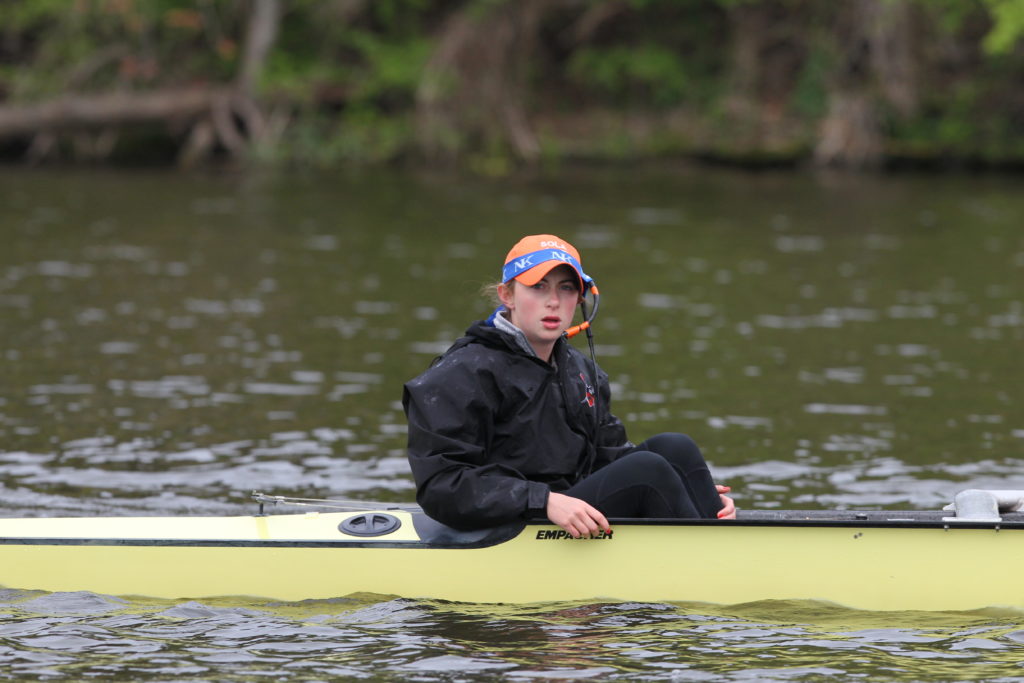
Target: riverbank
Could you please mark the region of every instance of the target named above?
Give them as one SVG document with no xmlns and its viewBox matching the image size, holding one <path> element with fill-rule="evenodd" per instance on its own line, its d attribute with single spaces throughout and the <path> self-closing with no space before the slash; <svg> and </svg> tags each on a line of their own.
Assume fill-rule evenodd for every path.
<svg viewBox="0 0 1024 683">
<path fill-rule="evenodd" d="M 754 168 L 806 165 L 867 170 L 898 168 L 1024 169 L 1024 104 L 1018 85 L 1024 75 L 1024 5 L 1018 0 L 939 3 L 916 0 L 857 0 L 846 3 L 792 3 L 781 0 L 669 2 L 497 0 L 289 3 L 261 0 L 229 6 L 182 2 L 170 8 L 143 2 L 76 3 L 70 9 L 41 0 L 0 6 L 0 159 L 10 162 L 198 166 L 224 163 L 321 169 L 405 165 L 466 168 L 485 175 L 503 175 L 515 168 L 580 161 L 609 163 L 670 158 Z"/>
</svg>

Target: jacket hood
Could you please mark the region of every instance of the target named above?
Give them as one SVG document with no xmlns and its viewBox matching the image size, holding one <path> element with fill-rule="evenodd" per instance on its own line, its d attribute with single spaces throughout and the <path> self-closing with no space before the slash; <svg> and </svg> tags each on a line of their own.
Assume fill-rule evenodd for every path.
<svg viewBox="0 0 1024 683">
<path fill-rule="evenodd" d="M 495 319 L 500 316 L 503 309 L 499 309 L 487 319 L 474 322 L 466 331 L 465 338 L 469 341 L 475 341 L 490 347 L 509 351 L 520 355 L 529 357 L 547 365 L 549 364 L 539 358 L 527 340 L 524 333 L 504 317 L 500 323 Z M 560 358 L 565 344 L 564 339 L 560 339 L 556 342 L 552 355 L 553 359 Z"/>
</svg>

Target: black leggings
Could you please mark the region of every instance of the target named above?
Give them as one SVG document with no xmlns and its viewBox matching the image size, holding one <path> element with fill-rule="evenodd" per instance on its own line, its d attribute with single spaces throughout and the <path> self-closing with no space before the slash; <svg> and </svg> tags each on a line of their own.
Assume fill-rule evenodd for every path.
<svg viewBox="0 0 1024 683">
<path fill-rule="evenodd" d="M 579 482 L 562 493 L 587 501 L 608 517 L 661 518 L 715 518 L 723 505 L 707 465 L 698 447 L 689 436 L 677 433 L 665 433 L 652 437 Z"/>
</svg>

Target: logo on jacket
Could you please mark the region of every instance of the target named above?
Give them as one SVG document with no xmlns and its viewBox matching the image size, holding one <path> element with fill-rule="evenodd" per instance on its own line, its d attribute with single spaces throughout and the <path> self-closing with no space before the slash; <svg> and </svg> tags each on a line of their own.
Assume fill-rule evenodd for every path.
<svg viewBox="0 0 1024 683">
<path fill-rule="evenodd" d="M 595 404 L 594 388 L 588 384 L 583 373 L 581 372 L 579 376 L 585 387 L 585 393 L 584 397 L 581 401 L 581 403 L 586 403 L 588 407 L 593 408 Z"/>
</svg>

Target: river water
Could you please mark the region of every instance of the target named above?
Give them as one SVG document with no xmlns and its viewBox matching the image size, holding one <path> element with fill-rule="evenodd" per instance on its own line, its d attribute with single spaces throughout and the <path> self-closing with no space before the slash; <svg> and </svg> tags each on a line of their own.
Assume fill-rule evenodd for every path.
<svg viewBox="0 0 1024 683">
<path fill-rule="evenodd" d="M 962 488 L 1024 488 L 1024 408 L 1019 357 L 1024 347 L 1024 195 L 1021 178 L 1001 176 L 857 176 L 642 167 L 562 171 L 500 181 L 398 172 L 189 175 L 152 171 L 0 171 L 0 515 L 245 514 L 250 492 L 411 502 L 414 492 L 405 461 L 401 387 L 488 307 L 479 290 L 497 277 L 505 251 L 523 234 L 552 232 L 575 243 L 604 294 L 594 334 L 599 361 L 614 379 L 614 408 L 636 442 L 659 431 L 686 431 L 702 445 L 718 479 L 731 485 L 740 508 L 937 509 Z M 1024 614 L 990 609 L 971 613 L 867 613 L 824 604 L 776 602 L 750 605 L 567 603 L 521 606 L 467 605 L 366 595 L 288 604 L 238 599 L 169 602 L 82 593 L 48 594 L 13 588 L 0 592 L 0 675 L 12 678 L 163 680 L 343 679 L 406 680 L 574 679 L 679 680 L 817 680 L 836 677 L 901 680 L 1024 680 Z"/>
</svg>

